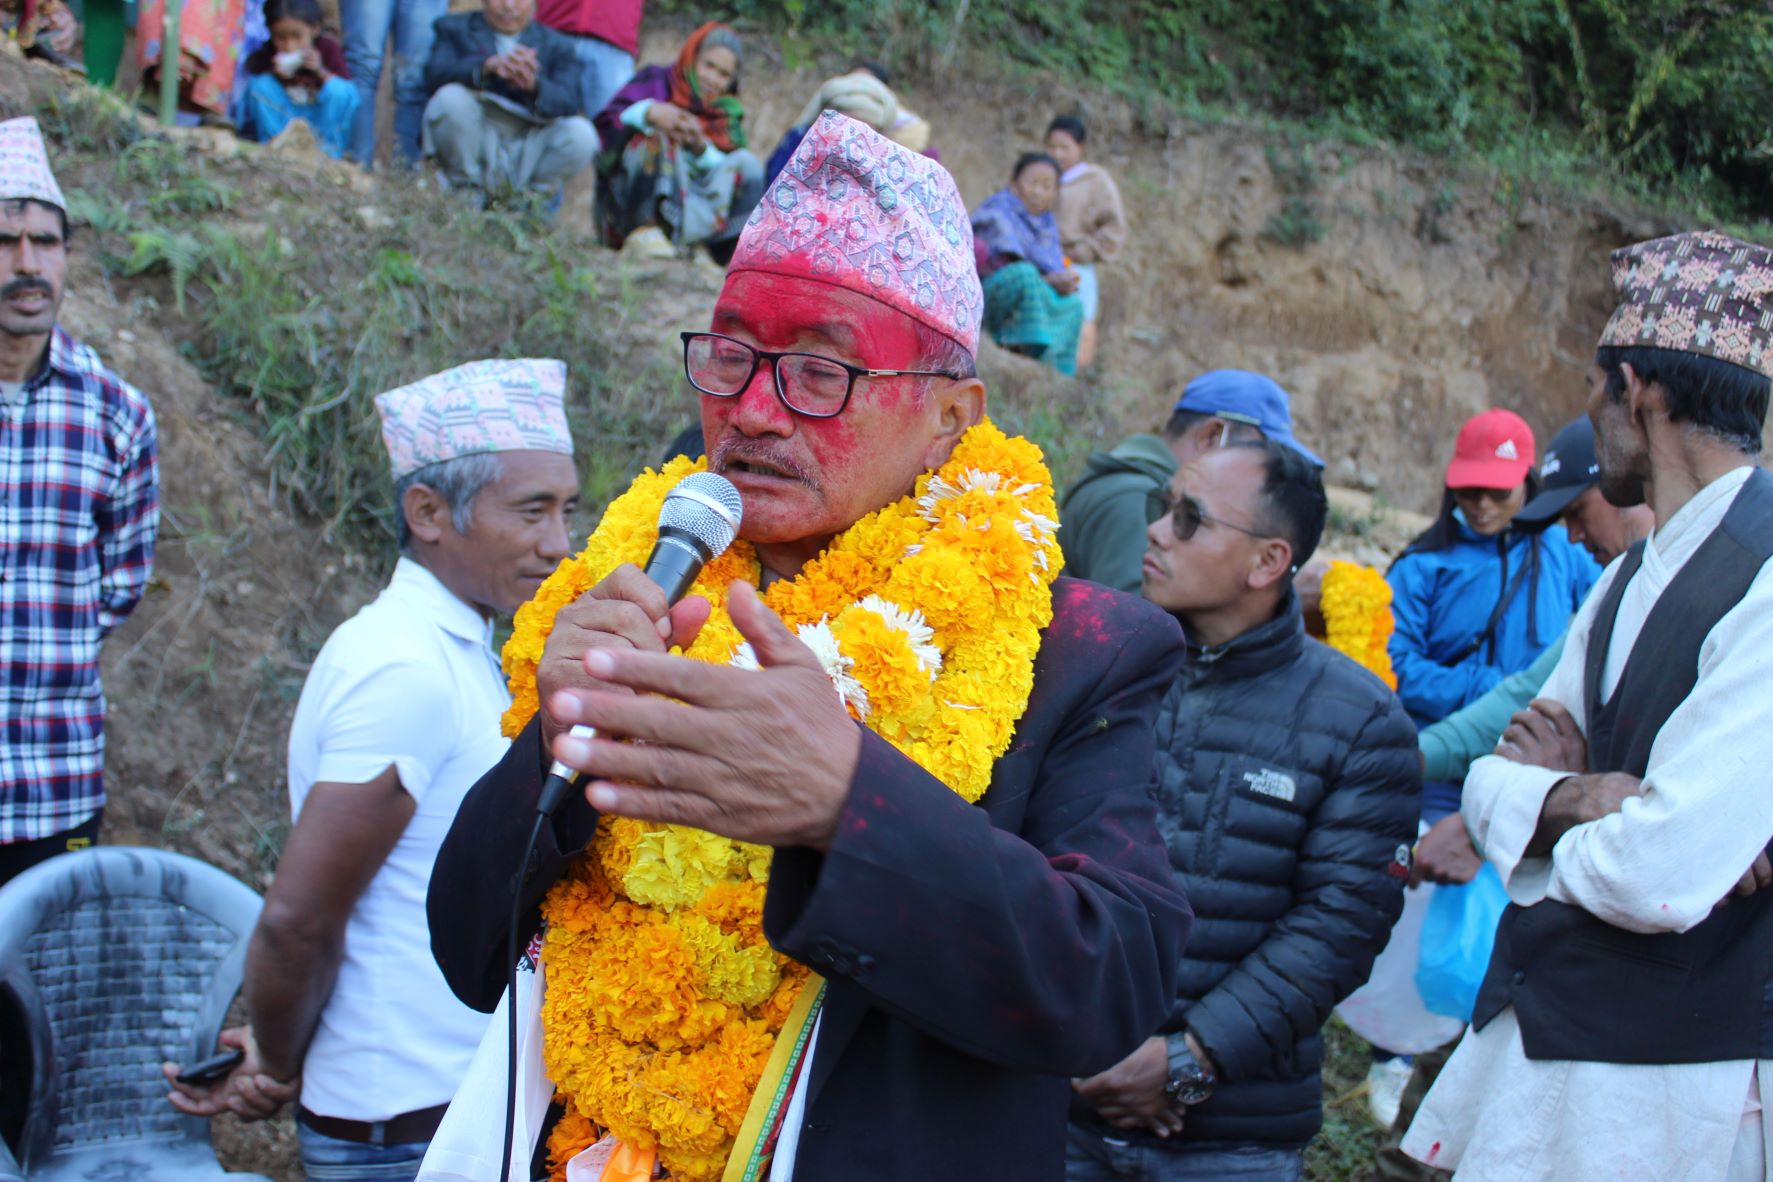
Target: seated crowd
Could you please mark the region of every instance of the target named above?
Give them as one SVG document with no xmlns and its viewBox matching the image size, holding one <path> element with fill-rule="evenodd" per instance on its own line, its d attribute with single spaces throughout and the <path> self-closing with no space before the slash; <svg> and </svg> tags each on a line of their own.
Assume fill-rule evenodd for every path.
<svg viewBox="0 0 1773 1182">
<path fill-rule="evenodd" d="M 587 168 L 595 168 L 594 226 L 601 242 L 639 258 L 675 258 L 702 252 L 723 265 L 746 219 L 825 109 L 851 117 L 915 153 L 940 160 L 931 125 L 895 95 L 886 66 L 864 60 L 819 86 L 766 160 L 752 151 L 740 91 L 746 49 L 734 29 L 713 20 L 694 30 L 671 63 L 634 67 L 644 0 L 483 0 L 478 10 L 448 12 L 440 0 L 349 0 L 341 6 L 342 34 L 335 37 L 319 0 L 207 0 L 179 6 L 178 120 L 227 123 L 255 142 L 269 142 L 300 122 L 327 155 L 373 167 L 381 153 L 376 97 L 388 44 L 394 47 L 392 158 L 408 167 L 429 159 L 446 186 L 479 203 L 521 200 L 557 212 L 566 183 Z M 1088 155 L 1089 133 L 1081 118 L 1065 114 L 1051 121 L 1042 151 L 1018 158 L 1008 184 L 973 210 L 979 274 L 986 287 L 986 331 L 998 344 L 1071 374 L 1094 363 L 1100 301 L 1097 267 L 1117 257 L 1129 230 L 1117 185 Z M 108 0 L 90 0 L 91 18 L 84 26 L 62 0 L 4 0 L 0 20 L 28 52 L 77 69 L 109 35 Z M 148 102 L 159 93 L 166 0 L 145 0 L 136 23 L 136 56 Z"/>
</svg>

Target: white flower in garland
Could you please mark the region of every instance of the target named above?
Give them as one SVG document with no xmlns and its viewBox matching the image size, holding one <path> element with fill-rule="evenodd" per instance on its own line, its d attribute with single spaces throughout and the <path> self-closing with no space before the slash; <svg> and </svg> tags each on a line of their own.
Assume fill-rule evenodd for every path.
<svg viewBox="0 0 1773 1182">
<path fill-rule="evenodd" d="M 933 642 L 933 630 L 925 621 L 921 612 L 915 609 L 905 609 L 877 595 L 871 594 L 858 602 L 858 606 L 881 617 L 889 627 L 905 634 L 911 650 L 921 669 L 928 673 L 931 680 L 935 680 L 942 666 L 942 654 Z"/>
<path fill-rule="evenodd" d="M 939 475 L 932 476 L 917 501 L 920 516 L 932 525 L 939 524 L 946 511 L 945 504 L 975 490 L 995 495 L 1001 492 L 1020 503 L 1030 494 L 1039 490 L 1039 485 L 1027 483 L 1011 487 L 1003 473 L 967 468 L 953 483 Z M 1029 509 L 1024 505 L 1020 509 L 1015 527 L 1020 537 L 1032 547 L 1030 579 L 1037 585 L 1041 584 L 1039 573 L 1049 569 L 1048 548 L 1054 545 L 1059 523 L 1054 519 Z M 919 544 L 907 548 L 907 558 L 923 549 Z M 967 525 L 965 515 L 959 515 L 960 524 Z"/>
<path fill-rule="evenodd" d="M 935 525 L 940 519 L 942 502 L 956 499 L 968 492 L 977 490 L 992 494 L 1003 492 L 1019 501 L 1040 488 L 1035 484 L 1024 484 L 1013 487 L 1006 487 L 1006 476 L 999 472 L 968 468 L 952 483 L 939 475 L 933 475 L 917 502 L 920 514 L 928 522 Z"/>
<path fill-rule="evenodd" d="M 866 719 L 870 709 L 867 691 L 852 674 L 854 660 L 843 653 L 827 619 L 823 617 L 818 623 L 798 625 L 797 635 L 818 658 L 840 699 L 862 719 Z M 756 670 L 761 668 L 750 642 L 740 642 L 728 663 L 740 669 Z"/>
</svg>

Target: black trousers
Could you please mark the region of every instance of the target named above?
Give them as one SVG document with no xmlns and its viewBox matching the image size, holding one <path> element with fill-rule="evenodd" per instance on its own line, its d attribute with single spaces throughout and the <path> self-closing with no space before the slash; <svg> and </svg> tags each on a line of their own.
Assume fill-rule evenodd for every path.
<svg viewBox="0 0 1773 1182">
<path fill-rule="evenodd" d="M 0 846 L 0 887 L 4 887 L 11 879 L 38 864 L 56 855 L 90 847 L 97 842 L 103 811 L 102 806 L 91 818 L 76 827 L 44 838 L 8 843 Z"/>
</svg>

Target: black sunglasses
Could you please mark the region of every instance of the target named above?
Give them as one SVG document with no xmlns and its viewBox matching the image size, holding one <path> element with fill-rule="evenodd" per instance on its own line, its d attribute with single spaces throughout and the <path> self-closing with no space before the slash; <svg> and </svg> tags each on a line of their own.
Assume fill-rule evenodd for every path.
<svg viewBox="0 0 1773 1182">
<path fill-rule="evenodd" d="M 1157 495 L 1154 501 L 1158 511 L 1153 521 L 1169 515 L 1175 538 L 1179 541 L 1187 541 L 1193 538 L 1203 524 L 1210 526 L 1223 526 L 1254 538 L 1264 538 L 1271 536 L 1208 514 L 1194 497 L 1186 495 L 1175 499 L 1167 491 Z"/>
</svg>

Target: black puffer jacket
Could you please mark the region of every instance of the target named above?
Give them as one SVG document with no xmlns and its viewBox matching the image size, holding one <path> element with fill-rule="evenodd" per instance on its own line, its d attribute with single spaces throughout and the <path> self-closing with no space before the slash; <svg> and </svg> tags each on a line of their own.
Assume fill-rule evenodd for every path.
<svg viewBox="0 0 1773 1182">
<path fill-rule="evenodd" d="M 1180 967 L 1178 1000 L 1163 1031 L 1192 1030 L 1219 1067 L 1217 1094 L 1188 1113 L 1184 1140 L 1291 1146 L 1306 1143 L 1321 1127 L 1321 1027 L 1339 1001 L 1364 982 L 1402 907 L 1402 887 L 1417 823 L 1420 775 L 1414 727 L 1396 697 L 1374 675 L 1303 633 L 1297 600 L 1291 597 L 1278 618 L 1218 649 L 1189 648 L 1189 663 L 1160 706 L 1156 733 L 1160 816 L 1173 868 L 1197 914 Z M 1118 1139 L 1142 1135 L 1111 1129 L 1074 1097 L 1073 1119 Z"/>
</svg>

